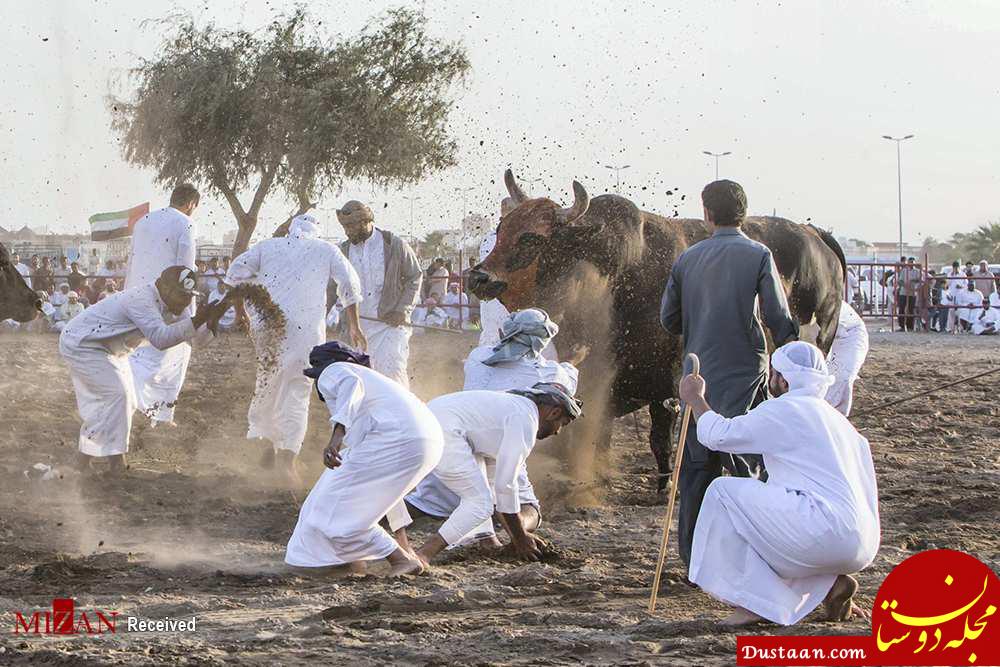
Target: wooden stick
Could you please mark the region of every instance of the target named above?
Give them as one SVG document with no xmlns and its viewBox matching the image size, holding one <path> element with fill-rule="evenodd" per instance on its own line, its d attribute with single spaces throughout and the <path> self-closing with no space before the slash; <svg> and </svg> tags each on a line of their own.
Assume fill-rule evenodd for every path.
<svg viewBox="0 0 1000 667">
<path fill-rule="evenodd" d="M 682 421 L 681 431 L 676 453 L 668 506 L 664 519 L 662 537 L 648 609 L 649 613 L 654 613 L 667 550 L 669 533 L 672 521 L 678 487 L 679 477 L 683 454 L 692 413 L 691 405 L 685 405 Z M 686 356 L 691 365 L 692 369 L 691 375 L 700 375 L 700 362 L 696 354 L 691 353 Z"/>
<path fill-rule="evenodd" d="M 448 333 L 461 335 L 463 331 L 441 327 L 421 325 L 408 322 L 401 325 L 403 326 L 420 329 L 438 331 Z M 359 316 L 359 319 L 369 321 L 385 323 L 385 322 L 377 318 L 373 318 L 364 316 Z"/>
</svg>

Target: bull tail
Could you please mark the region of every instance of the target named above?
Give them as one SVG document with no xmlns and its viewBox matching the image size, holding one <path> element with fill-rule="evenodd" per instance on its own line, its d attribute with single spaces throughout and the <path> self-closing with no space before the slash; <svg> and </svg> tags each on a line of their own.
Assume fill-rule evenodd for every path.
<svg viewBox="0 0 1000 667">
<path fill-rule="evenodd" d="M 810 225 L 817 233 L 824 242 L 834 253 L 838 259 L 842 269 L 842 275 L 846 280 L 847 272 L 847 264 L 845 255 L 841 247 L 831 233 L 827 231 L 814 226 Z"/>
</svg>

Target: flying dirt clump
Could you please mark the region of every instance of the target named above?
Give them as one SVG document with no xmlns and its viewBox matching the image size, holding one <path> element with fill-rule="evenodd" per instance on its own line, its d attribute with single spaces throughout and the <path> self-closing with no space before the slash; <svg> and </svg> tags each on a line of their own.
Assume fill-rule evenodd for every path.
<svg viewBox="0 0 1000 667">
<path fill-rule="evenodd" d="M 243 283 L 230 290 L 233 300 L 242 299 L 247 306 L 252 322 L 250 329 L 250 335 L 254 343 L 257 360 L 257 388 L 265 387 L 280 367 L 280 354 L 286 335 L 287 320 L 283 310 L 273 301 L 265 286 L 253 283 Z"/>
</svg>

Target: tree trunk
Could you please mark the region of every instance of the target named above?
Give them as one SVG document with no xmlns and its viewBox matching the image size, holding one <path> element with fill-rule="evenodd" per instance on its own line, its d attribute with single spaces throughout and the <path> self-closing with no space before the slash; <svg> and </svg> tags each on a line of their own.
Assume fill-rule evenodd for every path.
<svg viewBox="0 0 1000 667">
<path fill-rule="evenodd" d="M 232 254 L 234 258 L 245 252 L 248 248 L 258 220 L 250 218 L 248 215 L 244 215 L 239 225 L 238 230 L 233 247 Z"/>
</svg>

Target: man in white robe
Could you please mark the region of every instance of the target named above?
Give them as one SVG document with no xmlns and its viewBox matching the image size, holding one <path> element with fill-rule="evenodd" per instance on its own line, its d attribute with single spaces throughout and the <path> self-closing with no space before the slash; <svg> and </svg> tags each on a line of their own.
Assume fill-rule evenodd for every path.
<svg viewBox="0 0 1000 667">
<path fill-rule="evenodd" d="M 248 439 L 266 439 L 272 444 L 264 453 L 263 465 L 270 466 L 277 460 L 280 469 L 289 474 L 292 482 L 297 483 L 294 461 L 302 446 L 307 429 L 311 384 L 301 371 L 307 367 L 310 350 L 326 341 L 326 292 L 329 281 L 333 280 L 344 308 L 343 316 L 353 345 L 364 349 L 365 339 L 358 321 L 358 304 L 362 296 L 357 274 L 337 246 L 318 238 L 319 227 L 313 215 L 303 214 L 292 219 L 288 236 L 271 238 L 261 241 L 233 260 L 224 282 L 233 287 L 247 282 L 260 284 L 267 290 L 272 300 L 283 312 L 286 320 L 285 337 L 277 354 L 277 370 L 259 369 L 254 395 L 248 413 Z M 265 323 L 251 310 L 250 330 L 259 357 L 275 354 L 275 350 L 264 349 L 274 341 L 265 340 Z"/>
<path fill-rule="evenodd" d="M 985 307 L 981 309 L 981 315 L 972 324 L 972 333 L 976 335 L 997 335 L 1000 331 L 1000 309 L 993 307 Z"/>
<path fill-rule="evenodd" d="M 285 562 L 296 567 L 327 567 L 387 558 L 392 566 L 392 575 L 421 573 L 424 565 L 411 551 L 404 529 L 411 521 L 403 502 L 403 495 L 439 462 L 443 448 L 442 428 L 424 403 L 401 385 L 368 368 L 368 356 L 333 342 L 312 349 L 307 376 L 315 378 L 317 391 L 328 408 L 333 432 L 324 453 L 325 470 L 302 505 L 297 524 L 287 546 Z M 378 525 L 384 516 L 396 539 Z"/>
<path fill-rule="evenodd" d="M 846 416 L 850 415 L 853 399 L 853 387 L 869 351 L 869 337 L 864 321 L 849 303 L 845 302 L 841 304 L 836 333 L 827 361 L 828 367 L 834 379 L 834 383 L 829 387 L 825 398 L 833 407 Z"/>
<path fill-rule="evenodd" d="M 403 239 L 386 230 L 378 229 L 374 226 L 374 216 L 370 208 L 360 202 L 351 200 L 337 211 L 338 220 L 343 227 L 348 240 L 340 248 L 360 276 L 363 300 L 360 307 L 361 326 L 367 339 L 373 369 L 400 383 L 405 387 L 409 387 L 408 363 L 411 329 L 407 324 L 413 310 L 419 299 L 422 272 L 412 249 Z"/>
<path fill-rule="evenodd" d="M 536 441 L 553 435 L 581 414 L 581 403 L 558 384 L 540 383 L 529 389 L 506 392 L 466 391 L 443 395 L 429 402 L 428 407 L 440 423 L 444 436 L 444 451 L 434 473 L 442 483 L 459 497 L 459 504 L 440 528 L 417 552 L 422 561 L 428 562 L 449 545 L 455 545 L 480 532 L 491 531 L 490 522 L 495 510 L 509 535 L 516 553 L 524 560 L 537 561 L 541 556 L 539 544 L 525 528 L 520 515 L 520 495 L 518 475 Z"/>
<path fill-rule="evenodd" d="M 785 625 L 795 624 L 823 602 L 828 620 L 846 620 L 857 610 L 852 601 L 858 583 L 849 575 L 870 565 L 881 543 L 876 479 L 868 441 L 823 398 L 832 380 L 819 348 L 804 342 L 792 342 L 774 351 L 769 381 L 773 397 L 743 415 L 727 419 L 714 412 L 705 400 L 705 381 L 699 376 L 688 375 L 680 382 L 680 396 L 696 415 L 698 440 L 713 451 L 737 454 L 747 452 L 762 453 L 769 476 L 766 483 L 752 478 L 718 477 L 708 487 L 695 529 L 688 579 L 711 595 L 738 608 L 723 623 L 734 627 L 765 619 Z"/>
<path fill-rule="evenodd" d="M 442 307 L 449 319 L 451 328 L 459 328 L 459 322 L 467 326 L 469 319 L 468 296 L 461 291 L 459 282 L 453 282 L 449 284 L 447 293 L 444 295 Z"/>
<path fill-rule="evenodd" d="M 966 277 L 965 273 L 961 268 L 960 262 L 956 260 L 952 264 L 951 269 L 945 272 L 947 287 L 945 293 L 948 297 L 941 299 L 950 306 L 958 306 L 962 292 L 966 289 Z M 957 333 L 961 328 L 959 324 L 956 307 L 948 308 L 948 320 L 947 331 L 953 333 Z"/>
<path fill-rule="evenodd" d="M 509 316 L 502 326 L 503 339 L 495 346 L 481 346 L 473 349 L 465 363 L 465 379 L 463 391 L 480 390 L 505 391 L 516 389 L 529 389 L 537 383 L 556 383 L 565 387 L 571 396 L 575 395 L 578 383 L 578 370 L 568 362 L 559 363 L 543 357 L 542 352 L 558 332 L 558 327 L 541 309 L 526 309 Z M 431 473 L 406 498 L 406 502 L 424 514 L 440 518 L 448 518 L 459 506 L 460 498 Z M 540 504 L 529 478 L 526 462 L 518 469 L 519 511 L 523 525 L 528 532 L 535 530 L 541 523 Z M 472 536 L 475 541 L 486 539 L 498 544 L 491 520 L 482 532 Z"/>
<path fill-rule="evenodd" d="M 82 423 L 79 439 L 79 449 L 85 466 L 89 467 L 91 457 L 109 457 L 109 467 L 116 472 L 124 469 L 132 416 L 136 404 L 134 382 L 127 354 L 146 341 L 157 349 L 164 350 L 194 338 L 198 329 L 205 323 L 213 330 L 224 303 L 202 308 L 192 317 L 187 314 L 192 295 L 196 290 L 196 274 L 192 269 L 178 266 L 167 268 L 155 284 L 143 285 L 119 292 L 88 308 L 68 322 L 60 334 L 59 350 L 70 371 Z"/>
<path fill-rule="evenodd" d="M 191 184 L 182 184 L 173 189 L 168 207 L 151 212 L 135 223 L 125 282 L 125 289 L 154 283 L 163 271 L 170 266 L 195 266 L 195 246 L 192 216 L 200 201 L 200 194 Z M 135 384 L 135 393 L 138 409 L 149 417 L 152 427 L 162 423 L 174 425 L 174 407 L 184 382 L 191 355 L 191 346 L 186 342 L 161 350 L 152 345 L 143 345 L 133 352 L 129 359 Z M 194 311 L 189 308 L 188 315 Z"/>
<path fill-rule="evenodd" d="M 975 320 L 979 318 L 980 310 L 983 306 L 985 299 L 983 294 L 977 289 L 973 280 L 969 279 L 966 284 L 966 288 L 958 294 L 956 303 L 959 307 L 956 312 L 960 327 L 962 331 L 970 331 Z"/>
</svg>

